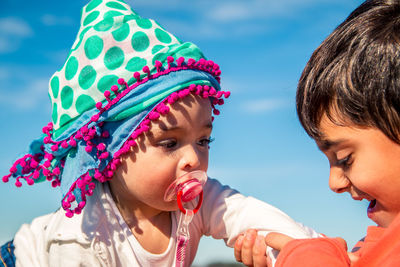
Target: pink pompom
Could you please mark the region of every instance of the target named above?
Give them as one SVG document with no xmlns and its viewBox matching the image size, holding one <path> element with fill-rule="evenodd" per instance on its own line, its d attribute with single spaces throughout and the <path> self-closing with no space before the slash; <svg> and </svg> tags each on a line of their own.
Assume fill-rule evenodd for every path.
<svg viewBox="0 0 400 267">
<path fill-rule="evenodd" d="M 196 61 L 192 58 L 191 57 L 188 61 L 188 66 L 190 66 L 194 65 Z"/>
<path fill-rule="evenodd" d="M 65 210 L 71 207 L 71 204 L 65 201 L 63 201 L 62 204 L 63 209 Z"/>
<path fill-rule="evenodd" d="M 74 214 L 73 213 L 71 210 L 69 210 L 65 213 L 66 217 L 71 218 L 72 218 Z"/>
<path fill-rule="evenodd" d="M 151 120 L 155 120 L 159 118 L 160 116 L 161 115 L 157 112 L 151 111 L 149 114 L 149 119 Z"/>
<path fill-rule="evenodd" d="M 99 110 L 103 109 L 102 108 L 102 102 L 97 102 L 96 104 L 96 108 Z"/>
<path fill-rule="evenodd" d="M 134 78 L 138 81 L 136 82 L 140 82 L 140 73 L 139 72 L 135 72 L 133 76 L 134 76 Z"/>
<path fill-rule="evenodd" d="M 104 131 L 101 136 L 104 138 L 108 138 L 110 135 L 108 131 Z"/>
<path fill-rule="evenodd" d="M 61 147 L 65 149 L 66 148 L 68 148 L 68 144 L 67 141 L 63 141 L 61 144 Z"/>
<path fill-rule="evenodd" d="M 148 73 L 149 75 L 150 71 L 150 70 L 148 66 L 144 66 L 142 69 L 142 70 L 144 73 Z"/>
<path fill-rule="evenodd" d="M 96 114 L 92 116 L 91 119 L 92 122 L 97 122 L 99 118 L 99 114 Z"/>
<path fill-rule="evenodd" d="M 178 66 L 182 66 L 183 62 L 184 62 L 184 58 L 183 57 L 179 57 L 177 60 L 177 64 Z"/>
<path fill-rule="evenodd" d="M 101 159 L 105 159 L 109 157 L 109 153 L 108 152 L 104 152 L 98 157 Z"/>
<path fill-rule="evenodd" d="M 59 167 L 57 167 L 53 169 L 53 174 L 58 175 L 60 174 L 60 170 Z"/>
<path fill-rule="evenodd" d="M 76 141 L 73 139 L 72 138 L 69 142 L 69 145 L 73 147 L 76 147 Z"/>
<path fill-rule="evenodd" d="M 80 203 L 79 201 L 78 208 L 83 209 L 84 206 L 85 208 L 86 202 L 87 201 L 81 201 Z"/>
<path fill-rule="evenodd" d="M 2 181 L 5 183 L 9 182 L 9 177 L 11 177 L 11 175 L 7 175 L 2 177 Z"/>
<path fill-rule="evenodd" d="M 122 85 L 125 84 L 125 80 L 122 78 L 120 78 L 117 80 L 118 84 Z M 112 86 L 111 89 L 112 90 L 114 91 Z"/>
<path fill-rule="evenodd" d="M 13 174 L 17 172 L 17 168 L 14 166 L 12 166 L 9 171 L 11 171 L 9 172 Z"/>
<path fill-rule="evenodd" d="M 104 151 L 106 149 L 106 145 L 103 143 L 101 143 L 97 145 L 97 150 L 102 151 Z"/>
</svg>

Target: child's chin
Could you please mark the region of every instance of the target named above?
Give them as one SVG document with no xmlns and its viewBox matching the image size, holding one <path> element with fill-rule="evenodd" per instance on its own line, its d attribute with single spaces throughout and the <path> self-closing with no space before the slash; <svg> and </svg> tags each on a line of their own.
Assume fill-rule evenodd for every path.
<svg viewBox="0 0 400 267">
<path fill-rule="evenodd" d="M 386 216 L 382 214 L 375 214 L 373 215 L 377 215 L 369 218 L 377 224 L 377 226 L 384 228 L 388 228 L 393 220 L 392 216 Z M 379 216 L 380 215 L 382 216 Z"/>
</svg>

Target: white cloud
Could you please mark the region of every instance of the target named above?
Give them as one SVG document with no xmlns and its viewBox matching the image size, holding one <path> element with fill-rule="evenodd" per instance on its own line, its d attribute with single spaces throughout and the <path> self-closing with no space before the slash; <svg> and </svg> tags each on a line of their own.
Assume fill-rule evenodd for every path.
<svg viewBox="0 0 400 267">
<path fill-rule="evenodd" d="M 231 1 L 220 1 L 216 2 L 213 8 L 207 13 L 209 18 L 215 21 L 222 22 L 233 22 L 258 19 L 266 19 L 275 16 L 287 16 L 291 14 L 296 14 L 300 9 L 304 9 L 313 4 L 328 2 L 328 0 L 304 0 L 300 1 L 296 0 L 282 0 L 276 1 L 254 0 L 246 0 L 248 1 L 238 0 L 234 1 L 230 0 Z"/>
<path fill-rule="evenodd" d="M 36 108 L 47 99 L 48 79 L 40 78 L 30 82 L 28 86 L 24 86 L 25 89 L 19 88 L 15 88 L 12 90 L 8 90 L 6 89 L 0 90 L 0 106 L 6 106 L 12 109 L 20 111 L 28 111 L 33 110 Z"/>
<path fill-rule="evenodd" d="M 75 21 L 71 18 L 66 16 L 57 16 L 50 14 L 46 14 L 41 17 L 41 21 L 44 25 L 49 26 L 69 25 L 73 25 Z"/>
<path fill-rule="evenodd" d="M 7 17 L 5 18 L 0 18 L 0 53 L 8 53 L 16 51 L 20 47 L 21 43 L 24 39 L 29 37 L 33 35 L 33 31 L 29 25 L 23 20 L 19 18 L 11 17 Z"/>
<path fill-rule="evenodd" d="M 247 112 L 250 113 L 264 113 L 280 109 L 287 107 L 291 106 L 290 105 L 289 101 L 288 101 L 284 99 L 255 99 L 253 100 L 244 102 L 242 105 L 242 109 Z"/>
<path fill-rule="evenodd" d="M 33 32 L 31 28 L 28 23 L 27 23 L 23 20 L 19 18 L 11 17 L 8 17 L 4 18 L 0 18 L 0 35 L 16 36 L 21 37 L 28 37 L 33 35 Z"/>
</svg>

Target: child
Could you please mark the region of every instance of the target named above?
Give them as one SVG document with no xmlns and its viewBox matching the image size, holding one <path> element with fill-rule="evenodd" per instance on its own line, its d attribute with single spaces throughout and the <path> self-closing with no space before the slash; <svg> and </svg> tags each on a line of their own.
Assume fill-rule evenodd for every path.
<svg viewBox="0 0 400 267">
<path fill-rule="evenodd" d="M 48 179 L 54 187 L 60 186 L 63 194 L 62 208 L 53 213 L 37 218 L 29 225 L 23 225 L 3 251 L 20 266 L 188 266 L 193 262 L 201 236 L 206 235 L 223 240 L 232 247 L 238 235 L 247 229 L 254 228 L 264 232 L 277 231 L 299 238 L 316 237 L 315 231 L 298 224 L 276 208 L 250 197 L 245 196 L 211 178 L 207 180 L 208 154 L 213 119 L 212 114 L 219 115 L 217 105 L 222 105 L 230 93 L 219 90 L 220 70 L 217 64 L 205 59 L 198 47 L 191 43 L 183 43 L 152 20 L 141 18 L 124 1 L 94 0 L 83 8 L 80 31 L 65 64 L 50 80 L 49 93 L 53 108 L 52 122 L 43 128 L 43 136 L 31 144 L 30 153 L 15 162 L 2 181 L 7 182 L 14 178 L 17 187 L 24 182 L 31 185 Z M 15 260 L 11 249 L 15 245 Z"/>
<path fill-rule="evenodd" d="M 358 244 L 348 256 L 345 242 L 339 239 L 323 238 L 304 240 L 292 240 L 279 234 L 266 236 L 266 244 L 277 249 L 283 248 L 277 260 L 276 266 L 400 266 L 400 106 L 400 2 L 391 0 L 372 0 L 363 3 L 316 49 L 304 70 L 299 82 L 297 94 L 297 111 L 302 125 L 328 159 L 330 164 L 329 186 L 336 193 L 348 192 L 354 200 L 366 200 L 370 202 L 366 215 L 378 225 L 368 227 L 366 238 Z"/>
</svg>

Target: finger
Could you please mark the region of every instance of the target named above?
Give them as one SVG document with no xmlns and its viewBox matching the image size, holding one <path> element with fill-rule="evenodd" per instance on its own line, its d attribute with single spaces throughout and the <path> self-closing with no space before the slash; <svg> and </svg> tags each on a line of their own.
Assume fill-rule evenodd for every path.
<svg viewBox="0 0 400 267">
<path fill-rule="evenodd" d="M 275 249 L 280 251 L 286 244 L 292 240 L 294 239 L 286 235 L 278 233 L 276 233 L 272 232 L 274 233 L 270 233 L 265 237 L 265 241 L 266 245 L 271 247 Z"/>
<path fill-rule="evenodd" d="M 253 261 L 252 252 L 255 241 L 257 235 L 257 231 L 254 229 L 250 229 L 246 231 L 243 241 L 242 249 L 241 254 L 241 259 L 243 264 L 247 266 L 251 266 L 253 265 Z"/>
<path fill-rule="evenodd" d="M 244 236 L 243 234 L 241 235 L 239 235 L 234 245 L 234 254 L 236 261 L 241 262 L 241 254 L 243 242 Z"/>
<path fill-rule="evenodd" d="M 351 266 L 352 266 L 358 261 L 359 257 L 360 256 L 357 256 L 354 254 L 350 252 L 348 252 L 349 260 L 350 258 Z"/>
<path fill-rule="evenodd" d="M 267 266 L 266 247 L 263 236 L 258 235 L 255 240 L 255 243 L 253 247 L 253 263 L 254 267 L 263 267 Z"/>
</svg>

